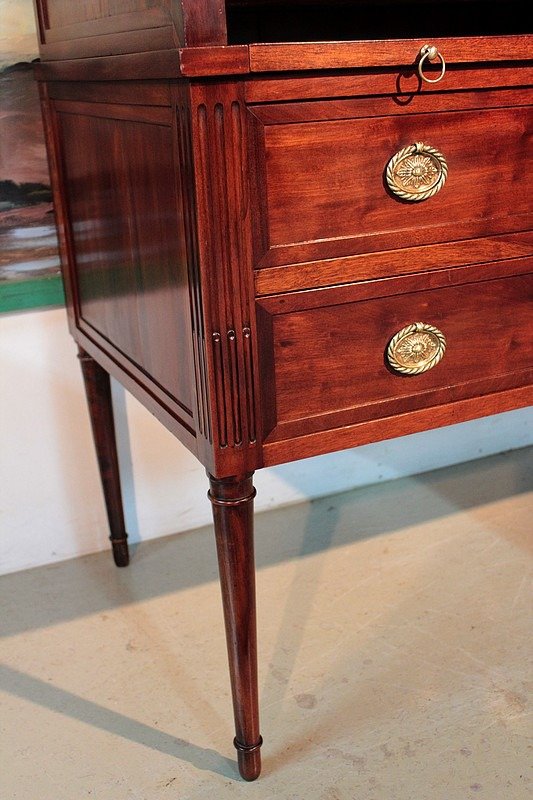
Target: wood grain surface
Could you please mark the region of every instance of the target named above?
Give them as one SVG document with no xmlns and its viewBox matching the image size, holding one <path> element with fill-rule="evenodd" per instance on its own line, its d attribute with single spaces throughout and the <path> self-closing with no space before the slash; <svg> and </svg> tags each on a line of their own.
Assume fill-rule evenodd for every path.
<svg viewBox="0 0 533 800">
<path fill-rule="evenodd" d="M 363 5 L 332 2 L 326 7 L 309 0 L 293 4 L 212 0 L 36 0 L 42 63 L 37 66 L 56 211 L 70 330 L 78 343 L 117 564 L 127 560 L 109 382 L 112 374 L 202 461 L 209 473 L 226 629 L 239 768 L 245 780 L 254 780 L 261 770 L 256 648 L 252 474 L 255 469 L 515 409 L 533 402 L 533 303 L 530 164 L 532 36 L 524 34 L 526 16 L 511 14 L 512 4 L 483 5 L 464 2 L 465 13 L 444 21 L 420 2 L 410 40 L 388 23 L 401 12 L 400 3 L 368 4 L 366 18 L 356 13 Z M 421 203 L 402 202 L 388 190 L 383 174 L 392 155 L 418 141 L 439 149 L 448 163 L 448 177 L 440 193 Z M 424 374 L 405 376 L 393 371 L 385 353 L 395 333 L 416 321 L 438 327 L 447 341 L 443 360 Z M 426 24 L 449 67 L 439 84 L 423 84 L 415 67 Z M 316 42 L 323 20 L 326 30 L 340 30 L 342 41 Z M 356 42 L 343 14 L 359 22 Z M 286 41 L 299 29 L 305 42 Z"/>
<path fill-rule="evenodd" d="M 511 92 L 491 102 L 511 102 L 511 107 L 453 111 L 441 111 L 434 95 L 416 107 L 416 112 L 387 114 L 388 103 L 378 101 L 320 103 L 317 110 L 310 104 L 258 109 L 254 147 L 257 157 L 257 197 L 258 217 L 255 227 L 255 266 L 259 268 L 380 251 L 524 230 L 530 226 L 529 172 L 532 158 L 530 108 L 513 105 L 525 95 Z M 396 152 L 420 141 L 439 150 L 449 166 L 446 183 L 438 194 L 422 202 L 405 202 L 393 195 L 385 184 L 384 171 Z M 474 94 L 462 100 L 477 105 Z"/>
<path fill-rule="evenodd" d="M 313 292 L 298 293 L 286 303 L 283 296 L 260 305 L 263 319 L 260 330 L 262 348 L 268 352 L 262 374 L 263 402 L 268 424 L 268 441 L 324 430 L 428 406 L 432 406 L 525 384 L 530 377 L 533 357 L 533 278 L 531 274 L 488 280 L 445 288 L 398 293 L 399 288 L 389 284 L 390 295 L 382 296 L 386 288 L 375 284 L 376 298 L 358 298 L 358 286 L 345 287 L 341 301 L 340 292 L 321 290 L 320 305 L 314 302 Z M 447 348 L 443 360 L 430 371 L 414 376 L 399 375 L 389 367 L 385 354 L 390 339 L 405 326 L 418 321 L 437 327 L 446 336 Z"/>
</svg>

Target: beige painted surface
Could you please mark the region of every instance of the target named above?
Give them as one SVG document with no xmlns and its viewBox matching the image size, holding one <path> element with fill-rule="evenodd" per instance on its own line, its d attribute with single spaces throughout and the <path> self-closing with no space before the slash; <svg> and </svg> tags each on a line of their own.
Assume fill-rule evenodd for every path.
<svg viewBox="0 0 533 800">
<path fill-rule="evenodd" d="M 2 760 L 0 791 L 3 800 L 133 800 L 227 798 L 302 800 L 521 800 L 529 799 L 527 748 L 531 618 L 529 586 L 532 504 L 533 449 L 529 449 L 258 515 L 257 550 L 264 775 L 255 785 L 239 781 L 233 763 L 231 712 L 212 532 L 206 529 L 140 545 L 129 569 L 116 571 L 106 553 L 3 577 L 0 583 L 6 635 L 1 646 Z"/>
</svg>

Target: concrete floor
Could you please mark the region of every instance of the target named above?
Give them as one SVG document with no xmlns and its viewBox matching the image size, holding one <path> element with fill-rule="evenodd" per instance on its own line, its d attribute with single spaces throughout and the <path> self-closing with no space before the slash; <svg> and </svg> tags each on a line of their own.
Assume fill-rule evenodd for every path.
<svg viewBox="0 0 533 800">
<path fill-rule="evenodd" d="M 0 651 L 2 762 L 0 793 L 4 800 L 121 800 L 258 798 L 269 800 L 523 800 L 530 797 L 527 769 L 527 692 L 531 652 L 528 613 L 528 563 L 533 505 L 533 448 L 264 514 L 256 518 L 264 776 L 247 785 L 236 776 L 226 657 L 212 532 L 207 529 L 138 546 L 129 570 L 115 570 L 107 553 L 7 576 L 0 583 L 5 635 Z"/>
</svg>

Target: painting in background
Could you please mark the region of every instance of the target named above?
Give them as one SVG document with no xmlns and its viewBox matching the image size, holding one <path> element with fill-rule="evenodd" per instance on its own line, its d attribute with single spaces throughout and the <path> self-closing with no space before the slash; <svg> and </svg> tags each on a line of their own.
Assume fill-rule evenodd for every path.
<svg viewBox="0 0 533 800">
<path fill-rule="evenodd" d="M 34 79 L 32 63 L 38 56 L 37 38 L 32 0 L 0 0 L 0 312 L 62 304 L 63 296 L 57 243 L 37 85 Z"/>
</svg>

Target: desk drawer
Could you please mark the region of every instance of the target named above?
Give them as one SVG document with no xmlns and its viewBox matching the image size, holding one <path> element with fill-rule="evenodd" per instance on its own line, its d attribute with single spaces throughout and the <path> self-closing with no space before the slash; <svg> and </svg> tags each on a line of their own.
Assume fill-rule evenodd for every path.
<svg viewBox="0 0 533 800">
<path fill-rule="evenodd" d="M 284 439 L 451 402 L 527 384 L 533 369 L 533 275 L 529 273 L 488 280 L 478 280 L 482 268 L 437 272 L 437 288 L 416 289 L 420 276 L 262 298 L 258 303 L 258 328 L 260 339 L 264 427 L 269 440 Z M 443 333 L 446 349 L 441 361 L 428 371 L 410 375 L 395 371 L 387 354 L 388 345 L 399 331 L 416 322 L 426 323 Z M 419 343 L 416 336 L 407 343 L 416 350 Z M 424 348 L 428 345 L 422 334 L 419 338 Z M 477 282 L 459 283 L 474 278 Z"/>
<path fill-rule="evenodd" d="M 255 267 L 259 269 L 300 263 L 526 230 L 528 223 L 531 115 L 529 107 L 522 105 L 530 95 L 526 89 L 509 92 L 466 93 L 455 96 L 417 98 L 416 114 L 388 98 L 362 98 L 253 107 L 257 169 L 252 188 L 255 199 Z M 439 161 L 436 168 L 425 151 L 401 162 L 399 169 L 407 188 L 417 189 L 417 169 L 448 169 L 441 189 L 426 199 L 411 202 L 392 193 L 387 182 L 387 166 L 395 155 L 419 142 L 441 153 L 446 167 Z M 497 107 L 512 102 L 514 107 Z M 493 107 L 475 107 L 485 103 Z"/>
</svg>

